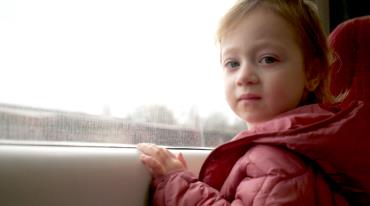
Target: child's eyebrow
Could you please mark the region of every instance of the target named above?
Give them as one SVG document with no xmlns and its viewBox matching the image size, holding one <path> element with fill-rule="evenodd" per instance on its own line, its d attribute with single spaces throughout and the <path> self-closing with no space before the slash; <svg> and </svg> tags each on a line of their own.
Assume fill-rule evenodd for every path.
<svg viewBox="0 0 370 206">
<path fill-rule="evenodd" d="M 225 47 L 227 48 L 222 48 L 221 51 L 221 57 L 226 56 L 224 55 L 234 54 L 239 52 L 239 49 L 234 47 Z"/>
<path fill-rule="evenodd" d="M 284 50 L 285 47 L 283 43 L 282 42 L 267 40 L 258 40 L 254 42 L 253 41 L 252 45 L 246 47 L 248 52 L 252 51 L 256 51 L 261 50 L 265 48 L 272 48 L 280 50 Z M 239 53 L 242 49 L 242 47 L 239 47 L 238 45 L 236 46 L 230 46 L 222 48 L 221 49 L 221 57 L 225 56 L 226 55 L 235 54 Z"/>
<path fill-rule="evenodd" d="M 259 41 L 255 41 L 251 47 L 251 49 L 257 50 L 262 49 L 267 47 L 267 48 L 284 49 L 285 47 L 283 43 L 278 41 L 264 40 L 257 40 Z"/>
</svg>

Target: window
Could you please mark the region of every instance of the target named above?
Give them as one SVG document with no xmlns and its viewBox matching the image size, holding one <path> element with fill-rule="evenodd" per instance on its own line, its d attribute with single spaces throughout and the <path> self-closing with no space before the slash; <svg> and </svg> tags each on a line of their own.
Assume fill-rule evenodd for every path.
<svg viewBox="0 0 370 206">
<path fill-rule="evenodd" d="M 221 72 L 214 36 L 218 21 L 221 16 L 233 2 L 229 1 L 195 0 L 124 1 L 120 0 L 67 0 L 63 1 L 49 0 L 2 0 L 0 4 L 0 67 L 2 72 L 0 83 L 0 139 L 21 140 L 97 142 L 135 144 L 139 142 L 153 142 L 158 144 L 178 146 L 214 146 L 229 139 L 239 131 L 244 129 L 244 125 L 229 109 L 224 99 Z"/>
</svg>

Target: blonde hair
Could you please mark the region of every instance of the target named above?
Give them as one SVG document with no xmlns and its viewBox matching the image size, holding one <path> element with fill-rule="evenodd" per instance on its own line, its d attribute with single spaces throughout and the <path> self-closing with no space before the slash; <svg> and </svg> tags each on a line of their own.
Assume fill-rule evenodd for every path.
<svg viewBox="0 0 370 206">
<path fill-rule="evenodd" d="M 307 0 L 238 0 L 234 6 L 229 10 L 221 20 L 217 33 L 217 41 L 220 45 L 229 32 L 238 25 L 249 12 L 255 8 L 261 6 L 268 8 L 285 19 L 292 27 L 296 34 L 297 39 L 303 51 L 306 77 L 307 81 L 317 80 L 318 85 L 314 90 L 307 93 L 301 103 L 302 104 L 321 103 L 333 103 L 337 101 L 330 91 L 330 68 L 331 54 L 327 42 L 327 38 L 322 27 L 318 14 L 318 10 L 314 2 Z"/>
</svg>

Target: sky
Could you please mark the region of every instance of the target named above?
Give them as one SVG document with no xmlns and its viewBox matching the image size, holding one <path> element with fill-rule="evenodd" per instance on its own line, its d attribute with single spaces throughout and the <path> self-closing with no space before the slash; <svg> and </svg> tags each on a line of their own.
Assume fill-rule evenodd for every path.
<svg viewBox="0 0 370 206">
<path fill-rule="evenodd" d="M 233 115 L 227 106 L 224 96 L 221 68 L 219 64 L 219 55 L 215 40 L 215 33 L 219 19 L 234 1 L 227 0 L 143 0 L 139 1 L 117 0 L 66 0 L 62 1 L 52 0 L 0 0 L 0 103 L 12 104 L 95 114 L 100 114 L 108 107 L 112 116 L 123 117 L 141 105 L 157 104 L 165 105 L 179 115 L 185 114 L 195 107 L 203 117 L 213 112 L 223 112 L 229 116 Z"/>
</svg>

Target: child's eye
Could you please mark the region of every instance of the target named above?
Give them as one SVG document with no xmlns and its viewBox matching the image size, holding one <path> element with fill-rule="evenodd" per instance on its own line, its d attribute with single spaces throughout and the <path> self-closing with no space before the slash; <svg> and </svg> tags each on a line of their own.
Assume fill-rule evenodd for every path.
<svg viewBox="0 0 370 206">
<path fill-rule="evenodd" d="M 262 58 L 259 62 L 259 63 L 266 64 L 272 64 L 278 61 L 275 57 L 271 56 L 266 56 Z"/>
<path fill-rule="evenodd" d="M 227 63 L 226 61 L 225 67 L 229 69 L 234 69 L 240 66 L 240 63 L 237 61 L 228 61 Z"/>
</svg>

